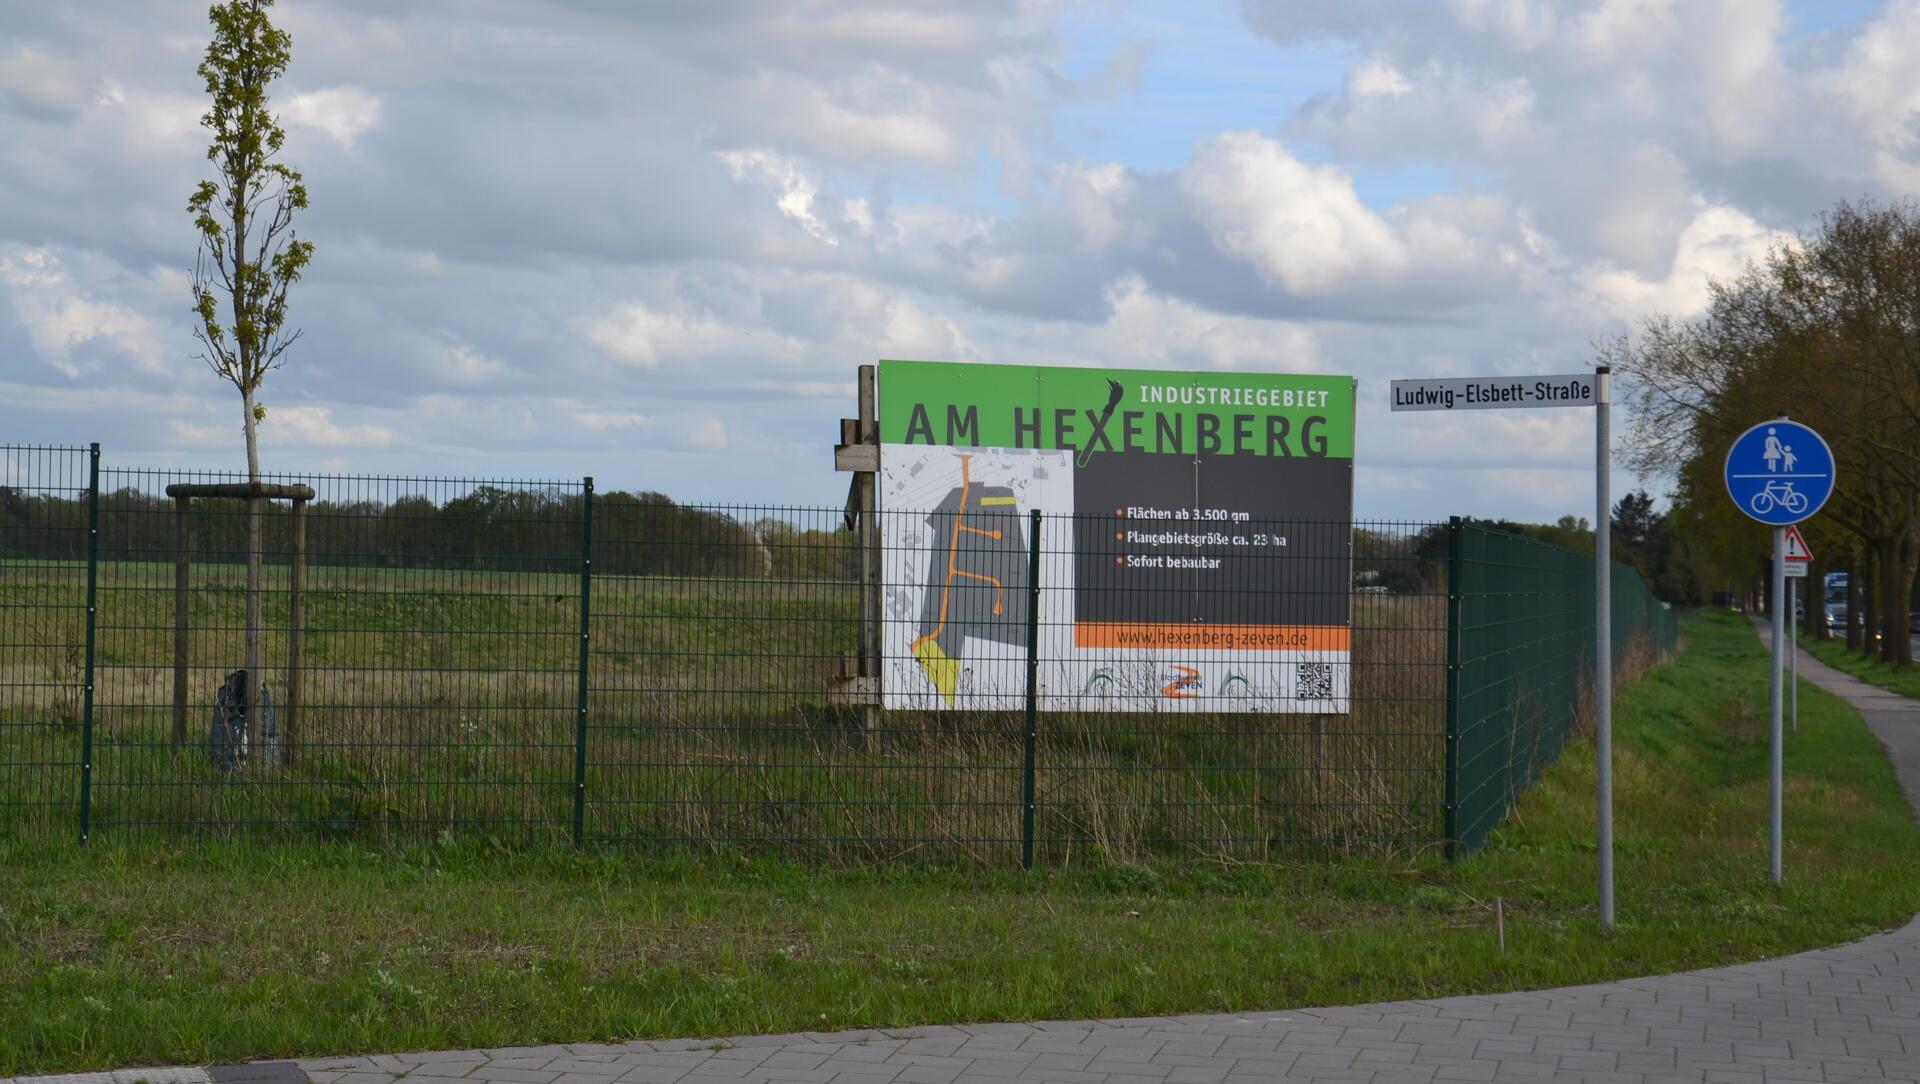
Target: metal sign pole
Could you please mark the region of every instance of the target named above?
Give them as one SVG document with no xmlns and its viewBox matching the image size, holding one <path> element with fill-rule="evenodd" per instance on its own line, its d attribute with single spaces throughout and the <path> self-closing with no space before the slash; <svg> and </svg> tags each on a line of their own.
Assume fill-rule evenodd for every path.
<svg viewBox="0 0 1920 1084">
<path fill-rule="evenodd" d="M 1769 875 L 1774 884 L 1782 882 L 1784 738 L 1783 729 L 1783 671 L 1788 663 L 1787 651 L 1797 652 L 1797 644 L 1787 643 L 1789 602 L 1787 567 L 1791 538 L 1796 576 L 1804 576 L 1811 554 L 1796 526 L 1818 513 L 1834 492 L 1837 470 L 1831 448 L 1816 430 L 1791 420 L 1784 410 L 1773 419 L 1755 424 L 1735 438 L 1725 454 L 1724 478 L 1728 494 L 1742 513 L 1772 529 L 1771 587 Z M 1792 665 L 1797 680 L 1797 660 Z"/>
<path fill-rule="evenodd" d="M 1598 857 L 1599 919 L 1602 929 L 1611 930 L 1614 924 L 1612 789 L 1611 584 L 1610 531 L 1610 367 L 1601 365 L 1591 374 L 1576 374 L 1392 380 L 1390 389 L 1392 411 L 1442 411 L 1555 407 L 1594 407 L 1596 433 L 1594 679 L 1597 770 L 1596 828 Z"/>
<path fill-rule="evenodd" d="M 1797 578 L 1791 581 L 1789 602 L 1788 671 L 1788 684 L 1791 691 L 1790 699 L 1791 711 L 1789 718 L 1789 730 L 1797 733 L 1798 699 L 1797 667 L 1799 624 L 1799 597 L 1798 584 L 1801 580 Z"/>
<path fill-rule="evenodd" d="M 1595 679 L 1597 783 L 1597 827 L 1600 928 L 1610 931 L 1614 925 L 1612 790 L 1612 724 L 1610 582 L 1610 367 L 1599 366 L 1596 375 L 1596 434 Z"/>
<path fill-rule="evenodd" d="M 1775 527 L 1773 531 L 1772 594 L 1772 640 L 1770 722 L 1770 809 L 1769 866 L 1770 880 L 1777 885 L 1782 881 L 1783 729 L 1782 721 L 1783 641 L 1785 626 L 1786 593 L 1785 560 L 1785 527 Z"/>
</svg>

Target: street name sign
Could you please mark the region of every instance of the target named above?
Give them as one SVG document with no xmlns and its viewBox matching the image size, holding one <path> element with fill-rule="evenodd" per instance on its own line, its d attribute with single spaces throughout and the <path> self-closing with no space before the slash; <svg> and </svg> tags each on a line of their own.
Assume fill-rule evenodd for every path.
<svg viewBox="0 0 1920 1084">
<path fill-rule="evenodd" d="M 1818 512 L 1833 492 L 1835 476 L 1834 458 L 1828 444 L 1813 429 L 1782 417 L 1753 426 L 1734 441 L 1727 455 L 1724 470 L 1726 488 L 1735 504 L 1749 517 L 1771 526 L 1783 527 L 1803 521 Z"/>
<path fill-rule="evenodd" d="M 1396 411 L 1440 411 L 1550 407 L 1592 407 L 1599 404 L 1600 374 L 1551 375 L 1391 380 L 1391 410 Z"/>
</svg>

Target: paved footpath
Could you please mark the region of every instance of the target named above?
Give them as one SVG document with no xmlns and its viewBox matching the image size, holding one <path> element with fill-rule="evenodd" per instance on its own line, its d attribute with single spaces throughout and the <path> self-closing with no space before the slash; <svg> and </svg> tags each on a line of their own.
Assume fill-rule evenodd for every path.
<svg viewBox="0 0 1920 1084">
<path fill-rule="evenodd" d="M 215 1082 L 270 1084 L 296 1068 L 317 1084 L 635 1084 L 763 1081 L 850 1084 L 983 1084 L 1012 1081 L 1072 1084 L 1209 1084 L 1245 1081 L 1322 1081 L 1433 1084 L 1445 1081 L 1748 1084 L 1788 1081 L 1920 1081 L 1920 918 L 1903 929 L 1833 948 L 1760 963 L 1550 991 L 1277 1012 L 1114 1020 L 947 1026 L 699 1040 L 594 1044 L 320 1059 L 212 1069 Z M 1920 703 L 1884 693 L 1802 655 L 1800 675 L 1853 701 L 1885 744 L 1920 815 Z M 134 1084 L 139 1074 L 124 1071 L 97 1084 Z"/>
</svg>

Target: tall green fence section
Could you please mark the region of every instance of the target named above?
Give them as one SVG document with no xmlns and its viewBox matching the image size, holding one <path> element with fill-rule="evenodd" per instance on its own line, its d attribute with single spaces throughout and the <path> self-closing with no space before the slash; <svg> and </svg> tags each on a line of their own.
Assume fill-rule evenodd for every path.
<svg viewBox="0 0 1920 1084">
<path fill-rule="evenodd" d="M 1346 616 L 1352 648 L 1344 662 L 1296 664 L 1336 712 L 1260 707 L 1248 682 L 1187 693 L 1192 711 L 866 711 L 850 683 L 860 631 L 860 552 L 838 509 L 690 506 L 647 495 L 596 493 L 591 480 L 534 482 L 301 475 L 273 479 L 308 496 L 263 508 L 265 690 L 258 751 L 222 758 L 220 739 L 237 740 L 213 705 L 244 653 L 244 501 L 192 493 L 236 477 L 102 467 L 99 447 L 0 446 L 0 828 L 91 835 L 160 828 L 381 839 L 459 829 L 552 843 L 751 847 L 874 858 L 954 852 L 988 864 L 1136 858 L 1153 851 L 1266 858 L 1384 850 L 1471 855 L 1591 714 L 1594 628 L 1593 557 L 1475 523 L 1273 523 L 1243 529 L 1319 542 L 1266 552 L 1234 604 L 1252 625 L 1304 592 Z M 1611 604 L 1616 675 L 1676 649 L 1676 618 L 1628 568 L 1616 566 Z M 1069 576 L 1086 523 L 1058 514 L 1035 520 L 1013 551 L 1034 593 Z M 1021 642 L 999 644 L 973 664 L 1025 675 L 1030 704 L 1045 655 L 1035 608 Z M 1099 676 L 1111 685 L 1159 691 L 1181 668 L 1124 658 Z M 1143 591 L 1135 580 L 1075 577 L 1079 593 Z M 1349 668 L 1338 694 L 1327 674 L 1333 664 Z"/>
<path fill-rule="evenodd" d="M 1576 725 L 1591 726 L 1596 627 L 1594 556 L 1456 519 L 1449 524 L 1448 599 L 1447 841 L 1450 858 L 1475 852 L 1519 797 L 1556 758 Z M 1633 569 L 1616 563 L 1611 576 L 1611 647 L 1615 673 L 1621 673 L 1631 651 L 1644 650 L 1664 659 L 1677 648 L 1677 615 L 1653 595 Z"/>
</svg>

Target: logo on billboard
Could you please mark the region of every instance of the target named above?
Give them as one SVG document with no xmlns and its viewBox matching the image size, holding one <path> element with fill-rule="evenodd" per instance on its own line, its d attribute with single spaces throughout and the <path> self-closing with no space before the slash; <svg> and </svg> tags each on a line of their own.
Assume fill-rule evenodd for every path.
<svg viewBox="0 0 1920 1084">
<path fill-rule="evenodd" d="M 1192 667 L 1180 665 L 1170 665 L 1169 669 L 1178 672 L 1182 675 L 1162 686 L 1159 695 L 1171 699 L 1189 699 L 1198 697 L 1202 679 L 1198 670 Z"/>
</svg>

